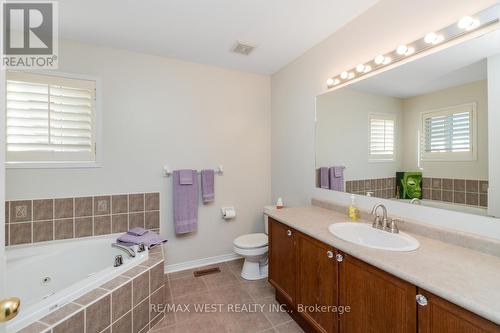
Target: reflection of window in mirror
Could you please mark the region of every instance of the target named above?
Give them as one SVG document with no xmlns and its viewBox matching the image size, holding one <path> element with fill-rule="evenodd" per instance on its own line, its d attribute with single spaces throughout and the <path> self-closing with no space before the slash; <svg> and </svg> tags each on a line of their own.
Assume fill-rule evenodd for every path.
<svg viewBox="0 0 500 333">
<path fill-rule="evenodd" d="M 477 156 L 476 141 L 475 137 L 476 129 L 476 107 L 475 103 L 470 103 L 436 110 L 423 112 L 421 115 L 421 124 L 422 128 L 421 159 L 424 161 L 455 161 L 476 160 Z"/>
<path fill-rule="evenodd" d="M 369 119 L 369 161 L 377 162 L 390 161 L 394 161 L 395 157 L 395 132 L 396 120 L 394 115 L 388 114 L 370 114 Z"/>
</svg>

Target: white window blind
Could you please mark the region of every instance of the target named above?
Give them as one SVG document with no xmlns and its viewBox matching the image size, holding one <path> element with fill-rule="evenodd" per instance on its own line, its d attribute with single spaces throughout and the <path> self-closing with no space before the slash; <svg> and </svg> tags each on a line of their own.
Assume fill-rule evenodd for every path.
<svg viewBox="0 0 500 333">
<path fill-rule="evenodd" d="M 475 104 L 467 104 L 423 113 L 422 118 L 423 135 L 421 145 L 422 156 L 423 160 L 442 159 L 452 160 L 473 159 L 475 150 L 473 146 L 474 144 L 475 108 Z"/>
<path fill-rule="evenodd" d="M 6 127 L 7 162 L 67 162 L 78 161 L 84 162 L 95 161 L 95 107 L 96 81 L 38 74 L 15 72 L 7 72 L 6 109 L 7 114 Z"/>
<path fill-rule="evenodd" d="M 395 120 L 393 116 L 389 115 L 371 115 L 369 118 L 370 131 L 369 136 L 370 141 L 369 146 L 369 158 L 372 160 L 394 160 L 395 142 Z"/>
</svg>

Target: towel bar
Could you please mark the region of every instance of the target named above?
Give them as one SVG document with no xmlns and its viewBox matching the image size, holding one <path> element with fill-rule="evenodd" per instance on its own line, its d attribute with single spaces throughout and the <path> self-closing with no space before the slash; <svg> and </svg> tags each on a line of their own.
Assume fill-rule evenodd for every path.
<svg viewBox="0 0 500 333">
<path fill-rule="evenodd" d="M 164 167 L 163 165 L 163 176 L 166 177 L 170 177 L 172 174 L 172 172 L 169 167 L 165 165 Z M 215 174 L 221 175 L 222 176 L 224 172 L 223 167 L 223 165 L 219 165 L 218 167 L 214 169 Z M 202 173 L 200 172 L 202 171 L 198 171 L 198 174 Z"/>
</svg>

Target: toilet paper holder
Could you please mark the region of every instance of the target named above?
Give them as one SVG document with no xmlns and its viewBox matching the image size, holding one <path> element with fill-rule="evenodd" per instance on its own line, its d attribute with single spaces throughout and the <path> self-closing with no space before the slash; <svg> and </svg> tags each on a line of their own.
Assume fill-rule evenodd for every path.
<svg viewBox="0 0 500 333">
<path fill-rule="evenodd" d="M 222 218 L 226 220 L 231 219 L 236 217 L 236 212 L 234 207 L 222 207 L 221 210 Z"/>
</svg>

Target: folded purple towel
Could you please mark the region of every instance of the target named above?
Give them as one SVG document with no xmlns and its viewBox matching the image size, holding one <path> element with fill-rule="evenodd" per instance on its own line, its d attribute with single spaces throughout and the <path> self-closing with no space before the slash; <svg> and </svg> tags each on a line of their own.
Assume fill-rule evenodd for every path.
<svg viewBox="0 0 500 333">
<path fill-rule="evenodd" d="M 179 170 L 179 184 L 182 185 L 192 185 L 193 183 L 193 171 L 195 170 Z"/>
<path fill-rule="evenodd" d="M 121 243 L 129 245 L 134 244 L 136 245 L 142 243 L 150 249 L 167 241 L 167 239 L 151 231 L 147 231 L 146 233 L 140 236 L 133 235 L 126 233 L 120 236 L 117 240 L 120 244 Z"/>
<path fill-rule="evenodd" d="M 128 234 L 137 236 L 141 236 L 148 232 L 149 231 L 141 227 L 134 227 L 136 228 L 131 229 L 127 232 Z"/>
<path fill-rule="evenodd" d="M 215 197 L 214 186 L 214 175 L 215 173 L 213 169 L 207 169 L 201 171 L 201 185 L 202 199 L 203 203 L 206 203 L 213 202 Z"/>
</svg>

